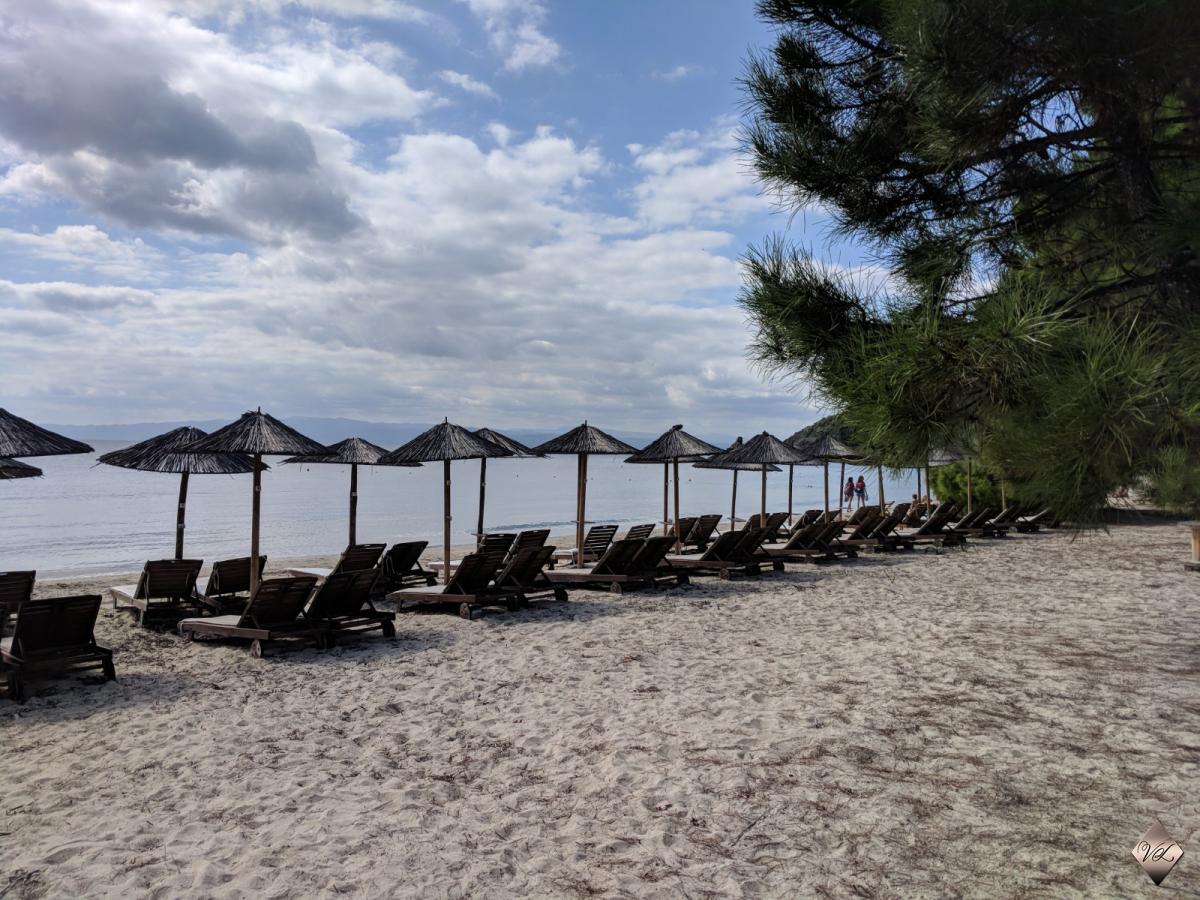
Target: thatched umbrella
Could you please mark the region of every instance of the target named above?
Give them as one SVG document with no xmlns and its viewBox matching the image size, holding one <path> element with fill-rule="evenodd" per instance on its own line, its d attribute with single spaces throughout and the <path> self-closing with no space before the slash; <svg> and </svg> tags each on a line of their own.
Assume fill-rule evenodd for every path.
<svg viewBox="0 0 1200 900">
<path fill-rule="evenodd" d="M 9 480 L 30 477 L 38 477 L 43 474 L 41 469 L 13 459 L 0 457 L 0 480 Z"/>
<path fill-rule="evenodd" d="M 447 419 L 379 459 L 379 464 L 392 465 L 442 461 L 444 466 L 444 559 L 443 578 L 448 583 L 451 577 L 450 556 L 451 534 L 451 461 L 456 460 L 512 456 L 511 451 L 473 434 L 463 427 L 450 423 Z"/>
<path fill-rule="evenodd" d="M 676 536 L 676 549 L 681 548 L 683 536 L 680 532 L 679 460 L 696 461 L 721 452 L 720 448 L 684 432 L 682 424 L 677 424 L 655 440 L 626 460 L 627 463 L 664 463 L 664 488 L 665 490 L 666 464 L 672 465 L 674 480 L 674 517 Z"/>
<path fill-rule="evenodd" d="M 180 484 L 176 524 L 175 559 L 183 559 L 187 494 L 190 475 L 226 474 L 230 475 L 254 472 L 254 461 L 244 454 L 183 452 L 185 448 L 206 436 L 206 432 L 196 428 L 181 427 L 122 449 L 101 455 L 98 459 L 98 463 L 136 470 L 180 475 Z"/>
<path fill-rule="evenodd" d="M 724 454 L 743 447 L 743 439 L 739 436 L 733 444 L 724 452 L 704 461 L 693 463 L 694 467 L 701 468 L 732 470 L 732 490 L 731 503 L 730 530 L 736 530 L 736 511 L 738 472 L 745 470 L 759 471 L 760 465 L 752 463 L 727 463 L 723 461 Z M 774 465 L 767 465 L 767 471 L 775 472 L 781 471 L 779 467 Z"/>
<path fill-rule="evenodd" d="M 323 452 L 325 447 L 260 410 L 245 413 L 236 421 L 187 446 L 186 452 L 194 454 L 222 453 L 227 454 L 250 454 L 253 458 L 253 485 L 250 559 L 259 559 L 262 455 L 281 455 L 310 454 Z M 251 595 L 256 591 L 259 580 L 258 565 L 251 565 Z"/>
<path fill-rule="evenodd" d="M 829 512 L 829 461 L 841 461 L 841 472 L 839 478 L 839 509 L 841 504 L 841 485 L 845 475 L 846 462 L 860 463 L 863 455 L 850 444 L 850 429 L 841 423 L 837 416 L 827 416 L 799 430 L 788 439 L 787 443 L 809 455 L 813 464 L 821 464 L 823 468 L 825 512 Z M 789 469 L 789 520 L 791 512 L 791 473 Z M 882 469 L 880 469 L 880 494 L 882 499 Z"/>
<path fill-rule="evenodd" d="M 473 432 L 475 436 L 510 451 L 511 458 L 540 458 L 544 455 L 535 453 L 528 447 L 522 443 L 512 438 L 488 428 L 480 428 Z M 477 528 L 476 532 L 477 542 L 477 547 L 482 544 L 484 533 L 484 517 L 486 493 L 486 471 L 487 457 L 480 457 L 480 487 Z"/>
<path fill-rule="evenodd" d="M 356 537 L 357 504 L 358 496 L 358 465 L 376 465 L 388 451 L 384 448 L 358 437 L 351 437 L 325 448 L 324 452 L 310 455 L 297 455 L 284 460 L 284 464 L 337 464 L 350 466 L 349 521 L 348 547 L 357 544 Z M 403 465 L 417 467 L 417 463 L 408 463 Z"/>
<path fill-rule="evenodd" d="M 725 451 L 715 461 L 738 464 L 746 463 L 759 465 L 761 472 L 761 522 L 765 523 L 767 516 L 766 498 L 767 494 L 767 473 L 769 465 L 802 465 L 811 463 L 811 458 L 804 453 L 765 431 L 738 447 Z"/>
<path fill-rule="evenodd" d="M 0 457 L 13 458 L 84 453 L 93 452 L 93 448 L 87 444 L 50 431 L 0 408 Z"/>
<path fill-rule="evenodd" d="M 534 448 L 532 452 L 545 455 L 554 454 L 572 454 L 578 456 L 576 544 L 577 552 L 582 560 L 586 506 L 587 461 L 589 455 L 598 454 L 612 455 L 621 454 L 635 454 L 637 450 L 624 442 L 588 424 L 586 420 L 583 424 Z"/>
</svg>

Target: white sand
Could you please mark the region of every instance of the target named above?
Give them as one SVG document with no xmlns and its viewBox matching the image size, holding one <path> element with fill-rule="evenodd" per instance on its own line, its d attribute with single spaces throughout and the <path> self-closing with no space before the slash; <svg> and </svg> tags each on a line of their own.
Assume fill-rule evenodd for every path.
<svg viewBox="0 0 1200 900">
<path fill-rule="evenodd" d="M 702 581 L 686 589 L 621 597 L 579 592 L 571 602 L 468 622 L 446 615 L 404 615 L 394 644 L 372 635 L 329 652 L 301 651 L 259 661 L 233 645 L 194 644 L 139 628 L 105 608 L 98 636 L 116 650 L 118 684 L 80 684 L 80 678 L 36 685 L 25 707 L 0 699 L 0 897 L 45 897 L 589 896 L 1154 896 L 1156 890 L 1129 855 L 1136 838 L 1157 817 L 1188 854 L 1163 885 L 1187 896 L 1200 892 L 1200 602 L 1200 574 L 1182 571 L 1187 536 L 1179 526 L 1121 527 L 1110 537 L 1024 536 L 953 551 L 803 568 L 756 582 Z"/>
</svg>

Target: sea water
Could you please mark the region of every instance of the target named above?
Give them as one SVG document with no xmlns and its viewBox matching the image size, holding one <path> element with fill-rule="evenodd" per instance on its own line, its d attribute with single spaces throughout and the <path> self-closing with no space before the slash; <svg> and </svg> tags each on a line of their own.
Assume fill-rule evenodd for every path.
<svg viewBox="0 0 1200 900">
<path fill-rule="evenodd" d="M 145 559 L 173 556 L 179 476 L 135 471 L 96 464 L 96 455 L 125 446 L 122 442 L 96 441 L 97 453 L 29 459 L 44 471 L 44 477 L 0 481 L 0 571 L 31 568 L 48 577 L 137 571 Z M 261 551 L 276 559 L 336 554 L 348 543 L 349 466 L 282 464 L 282 458 L 267 458 L 271 469 L 263 474 Z M 548 528 L 559 534 L 572 531 L 576 508 L 577 458 L 552 457 L 544 459 L 495 459 L 488 462 L 485 531 Z M 414 468 L 359 466 L 357 541 L 385 543 L 423 538 L 439 544 L 443 519 L 443 466 L 439 461 Z M 211 560 L 249 554 L 252 477 L 248 475 L 191 476 L 189 483 L 185 556 Z M 664 466 L 625 464 L 622 457 L 595 456 L 588 460 L 587 517 L 588 523 L 662 522 Z M 732 472 L 680 465 L 681 514 L 730 513 Z M 452 541 L 458 545 L 473 542 L 478 510 L 480 465 L 475 460 L 452 463 Z M 796 511 L 824 506 L 821 467 L 795 467 L 792 503 Z M 738 517 L 759 511 L 760 473 L 738 473 Z M 768 473 L 768 511 L 786 510 L 788 472 Z M 885 497 L 906 500 L 915 490 L 915 477 L 885 480 Z M 865 474 L 870 500 L 877 499 L 876 473 L 847 466 L 847 475 Z M 831 503 L 837 504 L 840 464 L 830 464 Z"/>
</svg>

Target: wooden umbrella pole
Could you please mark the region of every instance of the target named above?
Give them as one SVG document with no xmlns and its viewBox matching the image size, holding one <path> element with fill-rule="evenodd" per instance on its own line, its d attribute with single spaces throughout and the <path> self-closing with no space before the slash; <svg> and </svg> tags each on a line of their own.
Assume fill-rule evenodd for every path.
<svg viewBox="0 0 1200 900">
<path fill-rule="evenodd" d="M 676 552 L 682 552 L 682 539 L 684 535 L 681 533 L 680 510 L 679 469 L 679 461 L 677 457 L 672 460 L 673 478 L 674 512 L 676 544 Z"/>
<path fill-rule="evenodd" d="M 932 507 L 933 499 L 930 472 L 930 466 L 927 458 L 925 469 L 925 493 L 929 498 L 929 506 Z"/>
<path fill-rule="evenodd" d="M 738 469 L 733 469 L 730 527 L 731 532 L 736 530 L 736 511 L 737 495 Z"/>
<path fill-rule="evenodd" d="M 350 469 L 349 525 L 348 546 L 352 547 L 356 545 L 356 520 L 358 496 L 358 464 L 352 463 Z"/>
<path fill-rule="evenodd" d="M 790 529 L 793 518 L 793 493 L 794 471 L 794 465 L 789 463 L 788 470 L 788 489 L 787 522 Z"/>
<path fill-rule="evenodd" d="M 829 502 L 828 461 L 827 459 L 823 461 L 824 483 L 824 501 L 826 518 L 829 511 Z M 839 510 L 840 508 L 840 500 L 839 502 Z"/>
<path fill-rule="evenodd" d="M 841 503 L 844 499 L 845 466 L 846 466 L 845 460 L 842 460 L 840 464 L 840 470 L 838 487 L 839 505 L 839 511 L 841 507 Z M 848 503 L 847 508 L 847 512 L 849 512 L 854 501 L 851 499 Z"/>
<path fill-rule="evenodd" d="M 1000 479 L 1000 486 L 1002 506 L 1002 510 L 1007 509 L 1006 490 L 1005 483 L 1004 479 Z"/>
<path fill-rule="evenodd" d="M 257 563 L 260 553 L 261 469 L 262 453 L 255 453 L 253 463 L 253 484 L 252 507 L 250 586 L 250 594 L 253 599 L 259 584 L 259 567 Z"/>
<path fill-rule="evenodd" d="M 919 465 L 916 469 L 916 483 L 917 487 L 916 494 L 917 501 L 916 505 L 919 505 L 922 497 L 922 492 L 921 488 L 922 482 L 922 471 Z"/>
<path fill-rule="evenodd" d="M 973 507 L 972 464 L 972 460 L 968 456 L 967 463 L 967 513 L 971 514 Z"/>
<path fill-rule="evenodd" d="M 883 477 L 883 469 L 881 465 L 878 468 L 879 496 L 879 509 L 881 513 L 883 512 L 885 505 L 884 482 Z"/>
<path fill-rule="evenodd" d="M 767 521 L 767 463 L 761 464 L 761 505 L 759 527 L 764 529 Z"/>
<path fill-rule="evenodd" d="M 185 528 L 186 503 L 189 477 L 189 472 L 185 471 L 181 473 L 177 513 L 177 522 L 175 548 L 175 559 L 183 559 Z"/>
<path fill-rule="evenodd" d="M 663 534 L 667 536 L 670 532 L 669 493 L 669 463 L 664 462 L 663 478 Z"/>
<path fill-rule="evenodd" d="M 485 496 L 486 492 L 486 457 L 480 457 L 480 482 L 478 516 L 476 533 L 477 541 L 477 550 L 482 544 L 484 529 Z"/>
<path fill-rule="evenodd" d="M 583 565 L 584 559 L 584 536 L 586 509 L 587 453 L 580 453 L 578 459 L 578 491 L 577 514 L 576 545 L 577 564 Z"/>
<path fill-rule="evenodd" d="M 443 546 L 444 555 L 443 578 L 445 583 L 449 583 L 451 576 L 450 567 L 451 545 L 451 463 L 450 459 L 444 459 L 444 523 Z"/>
</svg>

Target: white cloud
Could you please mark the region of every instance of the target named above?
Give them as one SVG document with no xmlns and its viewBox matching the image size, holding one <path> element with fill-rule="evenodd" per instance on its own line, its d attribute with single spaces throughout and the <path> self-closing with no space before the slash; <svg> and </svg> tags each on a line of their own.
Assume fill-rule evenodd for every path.
<svg viewBox="0 0 1200 900">
<path fill-rule="evenodd" d="M 505 69 L 515 72 L 552 65 L 562 57 L 561 46 L 541 29 L 547 13 L 545 7 L 539 0 L 464 0 L 474 15 L 481 20 L 493 49 L 503 57 Z"/>
<path fill-rule="evenodd" d="M 0 228 L 0 248 L 13 247 L 23 253 L 41 260 L 59 263 L 68 268 L 87 271 L 128 280 L 145 280 L 162 274 L 163 254 L 139 238 L 116 241 L 94 224 L 81 225 L 60 225 L 54 231 L 45 234 Z"/>
<path fill-rule="evenodd" d="M 739 154 L 733 129 L 720 127 L 711 132 L 682 131 L 673 133 L 656 146 L 633 144 L 627 146 L 635 167 L 646 175 L 634 188 L 640 219 L 655 227 L 668 227 L 688 224 L 727 225 L 768 207 L 745 163 Z"/>
<path fill-rule="evenodd" d="M 496 92 L 486 83 L 478 80 L 467 74 L 449 70 L 439 71 L 439 76 L 443 81 L 469 93 L 490 98 L 496 98 Z"/>
<path fill-rule="evenodd" d="M 702 71 L 702 67 L 695 65 L 681 64 L 667 70 L 654 72 L 654 77 L 660 80 L 672 83 L 677 82 L 696 75 Z"/>
</svg>

